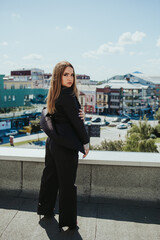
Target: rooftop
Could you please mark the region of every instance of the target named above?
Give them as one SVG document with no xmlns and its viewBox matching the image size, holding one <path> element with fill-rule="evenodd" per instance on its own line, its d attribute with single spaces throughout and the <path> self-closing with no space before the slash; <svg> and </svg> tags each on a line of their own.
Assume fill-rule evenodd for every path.
<svg viewBox="0 0 160 240">
<path fill-rule="evenodd" d="M 58 211 L 56 206 L 55 217 L 50 219 L 42 218 L 40 221 L 36 212 L 37 204 L 37 199 L 30 197 L 18 197 L 0 195 L 0 212 L 1 216 L 0 221 L 0 239 L 3 240 L 43 240 L 53 239 L 60 240 L 64 239 L 65 240 L 69 239 L 76 240 L 136 240 L 144 239 L 147 240 L 159 240 L 160 232 L 159 223 L 160 225 L 160 209 L 149 207 L 142 207 L 126 205 L 117 203 L 111 204 L 102 204 L 82 202 L 78 202 L 78 223 L 79 229 L 74 231 L 64 227 L 61 233 L 58 232 Z"/>
<path fill-rule="evenodd" d="M 55 217 L 50 219 L 42 218 L 39 222 L 39 218 L 36 212 L 37 208 L 39 186 L 42 171 L 44 167 L 44 163 L 45 149 L 21 149 L 14 147 L 0 147 L 0 240 L 46 240 L 48 239 L 65 240 L 69 239 L 76 240 L 160 240 L 160 191 L 158 186 L 160 186 L 160 168 L 159 153 L 153 153 L 116 152 L 96 151 L 90 151 L 85 159 L 82 158 L 82 154 L 79 154 L 79 163 L 76 184 L 78 187 L 78 229 L 74 231 L 69 230 L 65 227 L 61 233 L 58 232 L 58 219 L 59 215 L 58 208 L 58 200 L 55 211 Z"/>
</svg>

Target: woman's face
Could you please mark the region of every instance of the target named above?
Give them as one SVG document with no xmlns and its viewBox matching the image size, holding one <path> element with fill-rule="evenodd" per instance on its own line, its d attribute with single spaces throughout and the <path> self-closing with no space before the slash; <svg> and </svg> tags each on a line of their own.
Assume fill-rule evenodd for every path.
<svg viewBox="0 0 160 240">
<path fill-rule="evenodd" d="M 62 76 L 62 86 L 69 87 L 71 87 L 73 83 L 74 79 L 74 75 L 73 68 L 71 67 L 66 67 Z"/>
</svg>

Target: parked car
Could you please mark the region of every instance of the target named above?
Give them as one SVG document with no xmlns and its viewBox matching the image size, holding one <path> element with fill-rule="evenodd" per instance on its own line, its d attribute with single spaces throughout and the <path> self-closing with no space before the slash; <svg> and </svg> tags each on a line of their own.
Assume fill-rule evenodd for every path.
<svg viewBox="0 0 160 240">
<path fill-rule="evenodd" d="M 24 111 L 23 114 L 28 115 L 32 114 L 32 111 Z"/>
<path fill-rule="evenodd" d="M 130 118 L 124 118 L 120 121 L 123 123 L 126 123 L 130 121 Z"/>
<path fill-rule="evenodd" d="M 128 126 L 132 126 L 133 124 L 130 120 L 128 123 Z"/>
<path fill-rule="evenodd" d="M 127 129 L 129 127 L 125 124 L 120 124 L 116 126 L 118 127 L 116 128 L 121 129 Z"/>
<path fill-rule="evenodd" d="M 91 124 L 92 117 L 85 117 L 85 125 Z"/>
<path fill-rule="evenodd" d="M 10 130 L 10 131 L 5 133 L 5 136 L 8 136 L 13 135 L 11 136 L 16 135 L 18 134 L 18 131 L 16 130 Z"/>
<path fill-rule="evenodd" d="M 119 117 L 117 117 L 113 119 L 112 122 L 120 122 L 121 120 L 121 118 Z"/>
<path fill-rule="evenodd" d="M 91 119 L 92 123 L 100 123 L 101 122 L 101 118 L 97 117 L 99 118 L 93 118 L 92 121 Z"/>
<path fill-rule="evenodd" d="M 107 126 L 111 123 L 110 122 L 104 121 L 106 127 Z"/>
</svg>

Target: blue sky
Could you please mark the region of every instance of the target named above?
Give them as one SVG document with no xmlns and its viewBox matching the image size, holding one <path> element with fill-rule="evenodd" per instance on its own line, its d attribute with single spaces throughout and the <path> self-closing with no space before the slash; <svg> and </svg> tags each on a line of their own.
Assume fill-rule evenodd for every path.
<svg viewBox="0 0 160 240">
<path fill-rule="evenodd" d="M 38 0 L 13 0 L 0 0 L 0 74 L 9 74 L 11 70 L 22 68 L 40 68 L 45 70 L 45 72 L 52 72 L 54 65 L 61 60 L 67 60 L 71 62 L 75 68 L 76 74 L 85 74 L 90 75 L 92 80 L 103 80 L 118 74 L 124 74 L 129 72 L 140 71 L 147 75 L 156 76 L 160 74 L 160 0 L 136 0 L 132 1 L 126 0 L 83 0 L 79 1 L 75 0 Z"/>
</svg>

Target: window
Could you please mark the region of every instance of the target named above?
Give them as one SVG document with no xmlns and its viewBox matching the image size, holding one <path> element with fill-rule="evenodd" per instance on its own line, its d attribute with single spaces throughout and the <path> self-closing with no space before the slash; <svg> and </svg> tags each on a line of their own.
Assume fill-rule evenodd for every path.
<svg viewBox="0 0 160 240">
<path fill-rule="evenodd" d="M 15 95 L 12 95 L 12 101 L 15 101 Z"/>
<path fill-rule="evenodd" d="M 11 85 L 11 89 L 15 89 L 15 85 Z"/>
<path fill-rule="evenodd" d="M 11 95 L 8 96 L 8 101 L 11 101 Z"/>
<path fill-rule="evenodd" d="M 7 100 L 7 96 L 5 94 L 4 98 L 4 102 L 8 101 Z"/>
</svg>

